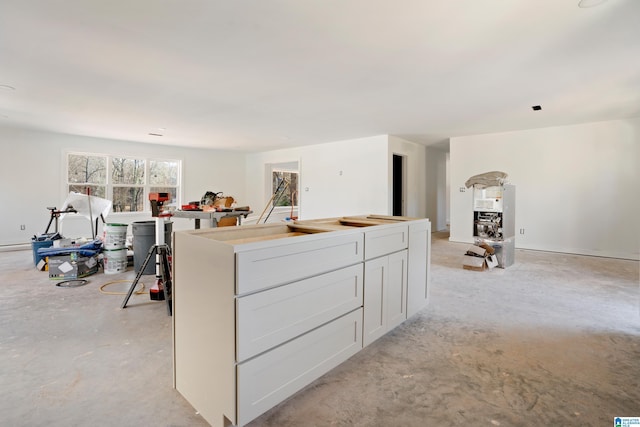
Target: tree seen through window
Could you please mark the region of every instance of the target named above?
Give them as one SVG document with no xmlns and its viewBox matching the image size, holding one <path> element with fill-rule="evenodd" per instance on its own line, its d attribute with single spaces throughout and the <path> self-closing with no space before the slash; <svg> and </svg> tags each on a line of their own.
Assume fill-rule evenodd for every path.
<svg viewBox="0 0 640 427">
<path fill-rule="evenodd" d="M 297 189 L 298 187 L 298 172 L 282 171 L 273 171 L 272 178 L 272 191 L 275 196 L 273 199 L 273 206 L 298 206 L 298 201 Z"/>
</svg>

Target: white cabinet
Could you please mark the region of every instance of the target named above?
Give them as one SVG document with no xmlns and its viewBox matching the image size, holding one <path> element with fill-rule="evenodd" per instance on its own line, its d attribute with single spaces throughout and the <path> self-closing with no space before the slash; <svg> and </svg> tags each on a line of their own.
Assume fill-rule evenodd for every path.
<svg viewBox="0 0 640 427">
<path fill-rule="evenodd" d="M 302 336 L 298 339 L 290 341 L 260 356 L 238 365 L 238 425 L 244 425 L 341 363 L 362 349 L 362 309 L 360 308 Z"/>
<path fill-rule="evenodd" d="M 335 235 L 330 238 L 315 239 L 310 241 L 303 239 L 287 239 L 289 244 L 274 246 L 258 247 L 254 249 L 237 251 L 236 261 L 237 293 L 243 294 L 290 282 L 302 278 L 312 276 L 362 261 L 363 253 L 363 237 L 359 234 L 348 234 L 344 235 Z"/>
<path fill-rule="evenodd" d="M 363 344 L 366 346 L 386 333 L 386 320 L 387 316 L 384 303 L 386 296 L 386 285 L 388 281 L 388 259 L 384 257 L 365 262 L 365 272 L 366 281 L 365 286 L 364 303 Z"/>
<path fill-rule="evenodd" d="M 403 322 L 407 319 L 407 249 L 398 252 L 371 260 L 365 261 L 364 303 L 363 340 L 364 346 L 368 345 L 388 332 Z"/>
<path fill-rule="evenodd" d="M 382 228 L 375 227 L 363 229 L 365 241 L 365 259 L 371 259 L 407 248 L 408 244 L 408 225 L 403 222 L 397 222 L 388 224 Z"/>
<path fill-rule="evenodd" d="M 424 308 L 428 303 L 430 275 L 431 243 L 431 230 L 429 221 L 427 221 L 409 223 L 408 260 L 408 264 L 407 317 L 411 317 Z"/>
<path fill-rule="evenodd" d="M 324 324 L 346 313 L 362 307 L 363 303 L 363 267 L 359 264 L 321 275 L 236 299 L 237 309 L 236 331 L 237 353 L 238 363 L 243 361 Z"/>
<path fill-rule="evenodd" d="M 343 221 L 334 219 L 303 221 L 299 224 L 275 224 L 183 231 L 175 232 L 173 238 L 173 306 L 174 386 L 200 413 L 207 422 L 216 427 L 246 424 L 347 359 L 406 319 L 410 308 L 414 313 L 425 305 L 428 277 L 429 221 L 392 217 L 349 217 Z"/>
<path fill-rule="evenodd" d="M 408 266 L 407 262 L 408 258 L 406 249 L 402 251 L 392 254 L 386 257 L 388 261 L 388 283 L 386 297 L 387 330 L 390 330 L 399 325 L 407 319 L 407 288 L 408 282 L 407 278 Z"/>
<path fill-rule="evenodd" d="M 382 336 L 403 322 L 407 319 L 408 273 L 409 224 L 404 221 L 393 220 L 384 227 L 373 227 L 364 229 L 365 241 L 365 270 L 364 294 L 363 345 L 366 346 Z"/>
</svg>

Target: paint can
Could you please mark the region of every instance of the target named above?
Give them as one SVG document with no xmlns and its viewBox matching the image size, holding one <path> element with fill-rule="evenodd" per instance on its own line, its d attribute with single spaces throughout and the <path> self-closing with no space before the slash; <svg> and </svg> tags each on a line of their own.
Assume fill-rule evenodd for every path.
<svg viewBox="0 0 640 427">
<path fill-rule="evenodd" d="M 105 225 L 104 234 L 104 248 L 111 250 L 117 249 L 121 249 L 126 247 L 126 239 L 128 224 L 116 224 L 112 223 Z"/>
<path fill-rule="evenodd" d="M 118 273 L 125 272 L 127 267 L 128 262 L 127 257 L 127 248 L 122 248 L 120 249 L 109 250 L 107 249 L 103 251 L 104 263 L 104 274 L 114 274 Z"/>
</svg>

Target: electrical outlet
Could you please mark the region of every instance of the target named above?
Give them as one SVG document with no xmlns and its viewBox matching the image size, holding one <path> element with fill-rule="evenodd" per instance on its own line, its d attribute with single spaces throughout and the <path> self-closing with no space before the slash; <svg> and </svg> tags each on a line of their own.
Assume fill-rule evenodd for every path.
<svg viewBox="0 0 640 427">
<path fill-rule="evenodd" d="M 26 231 L 26 225 L 22 224 L 20 226 L 20 230 L 24 231 L 25 229 Z"/>
<path fill-rule="evenodd" d="M 523 228 L 520 229 L 520 234 L 523 235 L 525 234 L 525 229 Z"/>
<path fill-rule="evenodd" d="M 466 191 L 466 188 L 464 187 L 460 187 L 459 190 L 462 194 L 463 193 Z"/>
</svg>

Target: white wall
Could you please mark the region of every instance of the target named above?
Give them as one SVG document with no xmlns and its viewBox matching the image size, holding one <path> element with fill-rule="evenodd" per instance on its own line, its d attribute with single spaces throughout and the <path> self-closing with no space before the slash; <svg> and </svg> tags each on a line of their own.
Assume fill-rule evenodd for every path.
<svg viewBox="0 0 640 427">
<path fill-rule="evenodd" d="M 445 223 L 447 228 L 449 228 L 451 215 L 451 193 L 450 162 L 450 153 L 448 149 L 446 153 L 445 164 L 445 191 L 444 189 L 445 195 L 445 216 L 446 220 Z"/>
<path fill-rule="evenodd" d="M 66 151 L 79 151 L 128 156 L 140 156 L 183 160 L 183 190 L 182 201 L 199 200 L 206 191 L 223 191 L 227 195 L 233 195 L 241 205 L 245 196 L 245 154 L 201 149 L 192 149 L 76 136 L 0 127 L 0 148 L 4 165 L 0 169 L 0 246 L 29 243 L 32 236 L 44 232 L 49 218 L 48 206 L 61 207 L 68 193 L 64 185 L 65 155 Z M 62 224 L 63 233 L 68 237 L 90 237 L 92 227 L 85 218 L 69 216 Z M 128 223 L 152 219 L 150 214 L 123 214 L 110 214 L 106 221 L 111 222 Z M 173 218 L 174 229 L 193 228 L 192 220 Z M 26 230 L 20 231 L 20 224 L 26 225 Z"/>
<path fill-rule="evenodd" d="M 523 131 L 452 138 L 450 145 L 451 173 L 451 241 L 472 242 L 472 210 L 470 189 L 463 193 L 459 191 L 469 177 L 484 172 L 496 170 L 509 173 L 509 181 L 516 186 L 516 247 L 523 248 L 632 259 L 639 259 L 640 205 L 637 188 L 640 183 L 640 118 Z M 519 229 L 525 229 L 524 235 L 518 234 Z"/>
<path fill-rule="evenodd" d="M 426 178 L 427 186 L 427 216 L 431 219 L 433 231 L 439 231 L 447 229 L 447 209 L 448 199 L 447 176 L 447 160 L 448 152 L 439 148 L 427 147 L 426 151 L 427 163 L 427 174 Z"/>
<path fill-rule="evenodd" d="M 389 214 L 391 210 L 390 199 L 390 153 L 394 152 L 408 155 L 409 178 L 408 192 L 410 196 L 408 202 L 409 212 L 418 216 L 425 216 L 424 181 L 420 176 L 424 171 L 424 148 L 398 138 L 391 142 L 386 135 L 271 151 L 247 154 L 247 186 L 246 193 L 253 209 L 259 214 L 269 199 L 266 191 L 264 170 L 265 164 L 298 161 L 300 166 L 300 197 L 301 209 L 298 216 L 302 219 L 362 214 Z"/>
<path fill-rule="evenodd" d="M 393 180 L 393 154 L 406 156 L 405 173 L 406 178 L 405 187 L 405 215 L 413 217 L 427 217 L 427 175 L 426 150 L 425 146 L 416 144 L 405 140 L 395 136 L 389 136 L 388 171 L 388 188 L 391 189 Z M 388 191 L 387 199 L 388 203 L 387 213 L 393 213 L 392 191 Z"/>
</svg>

